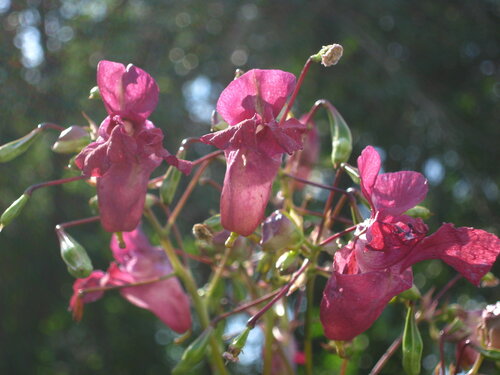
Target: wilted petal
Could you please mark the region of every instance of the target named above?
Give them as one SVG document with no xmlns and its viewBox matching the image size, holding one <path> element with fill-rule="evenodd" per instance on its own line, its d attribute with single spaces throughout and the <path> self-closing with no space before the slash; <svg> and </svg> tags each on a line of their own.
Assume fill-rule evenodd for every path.
<svg viewBox="0 0 500 375">
<path fill-rule="evenodd" d="M 273 181 L 281 164 L 281 155 L 273 158 L 270 158 L 263 154 L 250 150 L 242 150 L 226 152 L 227 168 L 221 198 L 221 223 L 225 229 L 238 233 L 244 236 L 250 235 L 258 226 L 263 220 L 266 206 L 269 198 Z"/>
<path fill-rule="evenodd" d="M 377 178 L 371 194 L 372 202 L 375 209 L 382 212 L 387 215 L 399 215 L 412 208 L 425 199 L 428 190 L 427 181 L 423 175 L 417 172 L 409 171 L 399 171 L 401 172 L 379 174 Z"/>
<path fill-rule="evenodd" d="M 372 203 L 371 197 L 373 188 L 377 179 L 381 166 L 381 160 L 379 155 L 377 151 L 371 146 L 367 146 L 362 152 L 357 161 L 359 171 L 361 179 L 361 185 L 362 191 L 365 197 Z"/>
<path fill-rule="evenodd" d="M 126 67 L 122 64 L 109 61 L 100 61 L 97 68 L 97 83 L 106 108 L 109 114 L 118 115 L 126 119 L 136 121 L 145 120 L 154 110 L 158 102 L 159 89 L 153 78 L 143 70 L 132 65 Z"/>
<path fill-rule="evenodd" d="M 295 86 L 295 76 L 290 73 L 278 70 L 265 70 L 253 69 L 234 80 L 224 89 L 219 98 L 217 105 L 217 112 L 231 125 L 235 125 L 244 120 L 252 118 L 256 113 L 260 114 L 265 122 L 267 122 L 277 117 L 288 97 L 292 92 Z"/>
<path fill-rule="evenodd" d="M 102 297 L 104 292 L 100 291 L 93 292 L 82 294 L 80 292 L 81 290 L 91 288 L 102 286 L 102 280 L 105 275 L 104 271 L 96 270 L 91 273 L 87 278 L 76 279 L 73 285 L 73 294 L 70 300 L 69 310 L 73 312 L 73 317 L 76 321 L 80 321 L 83 315 L 84 304 L 96 301 Z"/>
<path fill-rule="evenodd" d="M 429 259 L 440 259 L 454 268 L 472 283 L 478 286 L 481 279 L 491 268 L 500 252 L 500 239 L 496 236 L 485 231 L 466 227 L 455 228 L 452 224 L 447 223 L 441 226 L 438 231 L 423 240 L 419 243 L 402 263 L 402 269 L 406 268 L 418 262 Z"/>
<path fill-rule="evenodd" d="M 411 287 L 412 283 L 411 271 L 407 271 L 402 275 L 388 271 L 370 272 L 353 275 L 344 275 L 335 272 L 329 280 L 325 288 L 320 308 L 320 318 L 325 332 L 325 336 L 332 340 L 351 340 L 356 336 L 368 329 L 380 315 L 388 302 L 396 295 Z"/>
</svg>

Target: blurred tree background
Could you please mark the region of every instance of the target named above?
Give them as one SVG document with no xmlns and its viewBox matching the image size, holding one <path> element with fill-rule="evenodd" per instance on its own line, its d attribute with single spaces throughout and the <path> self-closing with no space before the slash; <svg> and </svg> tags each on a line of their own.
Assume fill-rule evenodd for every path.
<svg viewBox="0 0 500 375">
<path fill-rule="evenodd" d="M 499 233 L 500 216 L 498 164 L 500 160 L 500 0 L 488 0 L 443 2 L 382 0 L 378 1 L 277 0 L 273 1 L 183 0 L 0 0 L 0 144 L 24 135 L 41 122 L 50 121 L 61 125 L 86 124 L 82 110 L 98 123 L 106 116 L 102 102 L 87 100 L 89 89 L 95 85 L 96 64 L 102 59 L 132 63 L 151 73 L 161 88 L 160 102 L 151 119 L 166 132 L 166 148 L 175 150 L 183 138 L 208 133 L 210 114 L 221 90 L 232 79 L 235 69 L 274 68 L 299 73 L 307 57 L 324 45 L 334 42 L 344 45 L 344 57 L 335 68 L 312 67 L 299 96 L 296 113 L 304 113 L 319 97 L 331 100 L 341 112 L 353 131 L 355 150 L 351 162 L 368 143 L 376 146 L 384 153 L 386 170 L 412 169 L 423 172 L 430 181 L 430 193 L 426 203 L 433 212 L 431 231 L 444 220 Z M 87 202 L 93 190 L 81 183 L 37 191 L 20 217 L 0 234 L 0 374 L 165 374 L 183 350 L 171 344 L 173 336 L 152 314 L 134 307 L 113 293 L 87 308 L 83 321 L 77 325 L 66 310 L 73 282 L 60 259 L 54 224 L 91 215 Z M 0 168 L 0 206 L 2 211 L 32 183 L 60 178 L 68 159 L 49 150 L 57 134 L 48 132 L 26 154 Z M 357 342 L 366 349 L 349 370 L 351 374 L 365 374 L 401 330 L 403 311 L 398 307 L 389 307 L 374 327 Z M 109 260 L 108 237 L 96 223 L 70 230 L 88 248 L 97 268 L 106 268 Z M 209 209 L 218 209 L 217 195 L 202 190 L 180 218 L 187 234 L 191 226 L 207 217 Z M 440 263 L 426 262 L 417 268 L 416 283 L 426 291 L 433 283 L 442 287 L 455 272 Z M 451 300 L 472 308 L 494 302 L 499 288 L 479 292 L 460 281 Z M 334 356 L 324 353 L 316 356 L 317 374 L 330 373 L 337 363 Z M 320 123 L 324 141 L 323 175 L 332 180 L 327 164 L 329 150 L 327 125 Z M 424 372 L 429 373 L 438 360 L 436 347 L 424 349 Z M 385 370 L 388 375 L 401 372 L 397 359 L 392 361 Z M 209 148 L 197 147 L 187 156 L 192 159 L 206 153 Z M 240 366 L 233 371 L 253 373 L 251 367 Z M 324 340 L 319 333 L 316 345 L 321 354 L 320 343 Z M 319 302 L 322 285 L 317 285 Z"/>
</svg>

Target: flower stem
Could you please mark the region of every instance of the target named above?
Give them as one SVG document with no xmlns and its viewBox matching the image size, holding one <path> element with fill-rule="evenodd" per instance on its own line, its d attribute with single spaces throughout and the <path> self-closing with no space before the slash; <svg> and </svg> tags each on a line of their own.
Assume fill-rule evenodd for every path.
<svg viewBox="0 0 500 375">
<path fill-rule="evenodd" d="M 208 166 L 211 160 L 205 160 L 198 169 L 189 183 L 187 187 L 168 219 L 165 230 L 168 234 L 172 227 L 181 211 L 195 187 L 203 173 Z"/>
<path fill-rule="evenodd" d="M 262 309 L 249 319 L 246 326 L 253 329 L 260 318 L 281 298 L 286 294 L 301 274 L 305 271 L 309 264 L 309 259 L 306 258 L 303 262 L 299 270 L 294 274 L 292 278 L 269 303 L 265 305 Z"/>
<path fill-rule="evenodd" d="M 348 233 L 353 231 L 356 230 L 357 226 L 358 225 L 355 225 L 333 235 L 322 241 L 319 245 L 319 246 L 323 246 L 327 244 L 335 239 L 343 236 Z"/>
<path fill-rule="evenodd" d="M 279 125 L 282 125 L 286 119 L 289 112 L 293 105 L 299 90 L 308 71 L 313 60 L 310 58 L 308 58 L 301 72 L 294 90 L 289 101 L 288 102 L 286 106 L 282 116 L 280 120 Z"/>
<path fill-rule="evenodd" d="M 177 256 L 175 251 L 169 240 L 168 236 L 159 223 L 154 214 L 150 209 L 146 209 L 145 212 L 160 240 L 161 245 L 168 257 L 175 273 L 182 281 L 187 291 L 191 296 L 195 310 L 199 318 L 201 327 L 205 330 L 210 324 L 209 316 L 205 305 L 200 296 L 193 276 L 189 268 L 184 267 Z M 212 365 L 213 369 L 218 371 L 222 375 L 227 375 L 228 373 L 223 361 L 218 342 L 214 336 L 212 336 L 209 343 L 211 350 L 211 354 L 208 358 Z"/>
<path fill-rule="evenodd" d="M 211 280 L 208 286 L 207 291 L 205 295 L 205 300 L 210 300 L 216 289 L 218 283 L 222 275 L 222 273 L 231 254 L 234 247 L 234 241 L 238 236 L 236 233 L 232 232 L 227 242 L 224 255 Z"/>
<path fill-rule="evenodd" d="M 402 335 L 400 335 L 400 336 L 396 338 L 390 346 L 382 356 L 377 362 L 369 374 L 370 375 L 375 375 L 379 374 L 382 369 L 388 361 L 395 353 L 398 349 L 402 342 Z"/>
<path fill-rule="evenodd" d="M 63 228 L 67 228 L 76 226 L 89 223 L 95 222 L 100 220 L 100 216 L 95 216 L 87 218 L 75 220 L 73 221 L 66 222 L 56 225 Z"/>
<path fill-rule="evenodd" d="M 97 292 L 115 290 L 125 288 L 141 286 L 150 284 L 165 280 L 172 277 L 176 276 L 175 272 L 169 274 L 151 279 L 120 285 L 107 286 L 87 288 L 78 290 L 78 294 L 83 297 L 85 295 L 93 292 Z"/>
<path fill-rule="evenodd" d="M 262 375 L 272 375 L 272 368 L 273 346 L 273 340 L 274 342 L 273 331 L 275 318 L 274 314 L 268 314 L 265 318 L 265 325 L 264 332 L 265 336 L 264 343 L 264 353 L 263 370 Z"/>
<path fill-rule="evenodd" d="M 72 177 L 63 179 L 48 181 L 32 185 L 26 189 L 24 193 L 28 195 L 30 195 L 36 190 L 40 188 L 57 185 L 63 184 L 75 181 L 83 180 L 89 178 L 86 176 L 75 176 L 77 177 Z"/>
</svg>

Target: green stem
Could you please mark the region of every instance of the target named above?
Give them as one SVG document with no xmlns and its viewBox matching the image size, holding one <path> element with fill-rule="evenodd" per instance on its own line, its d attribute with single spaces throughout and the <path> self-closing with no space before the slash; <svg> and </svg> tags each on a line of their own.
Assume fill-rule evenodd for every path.
<svg viewBox="0 0 500 375">
<path fill-rule="evenodd" d="M 222 275 L 222 273 L 231 254 L 234 246 L 234 240 L 239 236 L 233 232 L 229 238 L 227 242 L 228 242 L 228 246 L 226 246 L 224 255 L 211 280 L 207 288 L 207 291 L 205 295 L 205 301 L 209 301 L 216 289 L 218 283 Z"/>
<path fill-rule="evenodd" d="M 205 305 L 200 296 L 193 276 L 189 268 L 184 267 L 177 256 L 175 251 L 169 240 L 168 236 L 162 228 L 154 214 L 149 208 L 145 210 L 146 215 L 160 239 L 160 242 L 169 259 L 175 273 L 182 281 L 187 291 L 190 295 L 196 312 L 199 318 L 201 327 L 205 330 L 210 324 L 209 316 Z M 219 346 L 216 339 L 213 335 L 210 339 L 211 355 L 208 356 L 213 368 L 217 370 L 222 375 L 227 375 L 228 373 L 223 361 Z"/>
<path fill-rule="evenodd" d="M 273 347 L 273 343 L 274 339 L 273 335 L 274 319 L 274 314 L 267 314 L 265 317 L 265 331 L 264 356 L 263 371 L 263 375 L 272 375 L 272 367 Z"/>
</svg>

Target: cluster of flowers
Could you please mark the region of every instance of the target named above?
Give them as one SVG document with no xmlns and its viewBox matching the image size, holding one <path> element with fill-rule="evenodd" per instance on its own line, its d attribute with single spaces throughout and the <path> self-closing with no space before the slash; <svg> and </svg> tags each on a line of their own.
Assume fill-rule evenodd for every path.
<svg viewBox="0 0 500 375">
<path fill-rule="evenodd" d="M 76 319 L 82 318 L 83 304 L 100 299 L 105 290 L 117 288 L 129 302 L 151 311 L 173 330 L 183 333 L 191 327 L 190 302 L 182 288 L 163 249 L 151 246 L 140 227 L 150 175 L 164 161 L 188 175 L 194 163 L 175 157 L 162 146 L 163 132 L 148 119 L 158 103 L 159 89 L 153 78 L 146 72 L 132 65 L 127 66 L 109 61 L 100 61 L 97 70 L 97 84 L 108 115 L 99 127 L 97 139 L 82 149 L 74 161 L 84 178 L 96 180 L 101 225 L 108 232 L 124 232 L 120 242 L 113 236 L 111 248 L 115 260 L 106 272 L 96 271 L 75 281 L 70 306 Z M 494 235 L 481 230 L 444 224 L 434 233 L 428 236 L 428 227 L 421 219 L 408 216 L 406 212 L 424 200 L 428 190 L 427 181 L 420 173 L 408 171 L 380 174 L 381 160 L 376 150 L 368 145 L 357 160 L 361 190 L 371 209 L 370 217 L 352 227 L 353 236 L 334 255 L 331 275 L 323 293 L 320 315 L 326 337 L 333 340 L 351 340 L 370 327 L 393 297 L 412 287 L 412 264 L 429 259 L 440 259 L 454 268 L 473 284 L 478 285 L 500 254 L 500 240 Z M 318 156 L 318 134 L 308 115 L 299 120 L 288 115 L 298 88 L 294 74 L 278 70 L 261 70 L 253 69 L 233 80 L 222 92 L 217 103 L 217 111 L 227 124 L 225 129 L 199 137 L 200 141 L 223 150 L 227 164 L 220 202 L 221 225 L 227 231 L 243 236 L 251 236 L 263 222 L 273 183 L 281 166 L 284 154 L 294 155 L 288 160 L 299 181 L 306 179 Z M 270 233 L 262 230 L 264 243 Z"/>
</svg>

